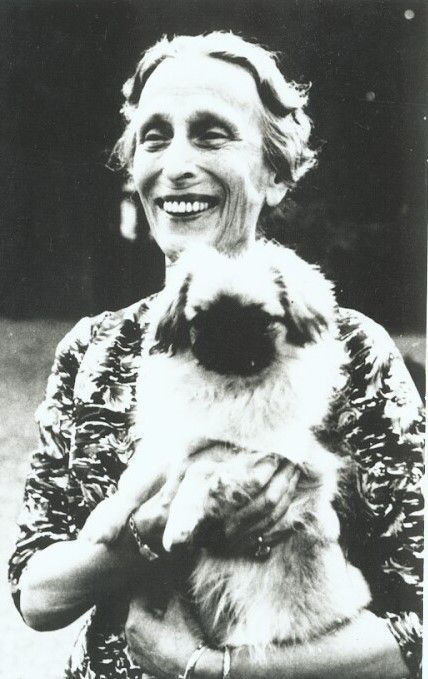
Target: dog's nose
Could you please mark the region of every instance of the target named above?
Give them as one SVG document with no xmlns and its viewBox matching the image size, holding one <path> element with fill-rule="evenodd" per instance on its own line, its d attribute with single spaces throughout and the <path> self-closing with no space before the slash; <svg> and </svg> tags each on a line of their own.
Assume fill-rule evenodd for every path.
<svg viewBox="0 0 428 679">
<path fill-rule="evenodd" d="M 192 322 L 190 333 L 193 355 L 205 367 L 218 373 L 244 376 L 256 374 L 272 363 L 275 351 L 271 317 L 256 304 L 243 304 L 241 300 L 225 295 L 220 297 L 206 309 L 198 312 Z"/>
</svg>

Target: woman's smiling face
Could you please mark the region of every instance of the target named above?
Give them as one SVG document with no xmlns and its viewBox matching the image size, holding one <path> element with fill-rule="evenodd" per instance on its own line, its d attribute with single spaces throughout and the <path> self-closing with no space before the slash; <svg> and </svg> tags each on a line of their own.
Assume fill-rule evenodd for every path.
<svg viewBox="0 0 428 679">
<path fill-rule="evenodd" d="M 199 56 L 192 59 L 185 57 L 167 58 L 155 69 L 143 88 L 136 116 L 136 147 L 133 164 L 133 177 L 147 216 L 153 236 L 167 256 L 173 258 L 189 244 L 199 241 L 227 251 L 244 246 L 254 238 L 259 214 L 264 203 L 277 204 L 286 191 L 276 180 L 274 171 L 264 160 L 261 120 L 262 106 L 253 77 L 241 67 L 211 57 Z"/>
</svg>

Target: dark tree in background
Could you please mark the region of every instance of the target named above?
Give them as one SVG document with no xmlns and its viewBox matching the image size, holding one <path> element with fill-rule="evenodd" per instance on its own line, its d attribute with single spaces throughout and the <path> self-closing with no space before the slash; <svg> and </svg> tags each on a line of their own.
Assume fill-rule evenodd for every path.
<svg viewBox="0 0 428 679">
<path fill-rule="evenodd" d="M 0 3 L 1 107 L 1 195 L 0 312 L 13 316 L 77 316 L 126 305 L 159 287 L 162 281 L 162 257 L 148 235 L 143 215 L 138 239 L 131 242 L 119 235 L 119 209 L 122 178 L 105 168 L 108 153 L 120 133 L 121 85 L 135 66 L 137 56 L 164 33 L 195 33 L 216 29 L 232 29 L 284 53 L 283 66 L 288 77 L 312 84 L 310 110 L 316 129 L 315 144 L 322 148 L 318 170 L 311 172 L 272 220 L 271 233 L 284 243 L 291 244 L 307 259 L 320 262 L 337 284 L 340 303 L 360 309 L 393 330 L 421 330 L 424 326 L 425 292 L 425 172 L 426 2 L 411 0 L 121 0 L 4 0 Z"/>
</svg>

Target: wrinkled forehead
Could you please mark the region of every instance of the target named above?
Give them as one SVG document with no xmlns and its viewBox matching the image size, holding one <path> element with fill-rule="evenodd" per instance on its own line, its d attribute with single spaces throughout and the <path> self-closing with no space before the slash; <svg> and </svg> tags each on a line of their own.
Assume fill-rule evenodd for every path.
<svg viewBox="0 0 428 679">
<path fill-rule="evenodd" d="M 148 79 L 141 93 L 138 109 L 144 116 L 159 112 L 173 114 L 177 114 L 180 110 L 195 107 L 211 107 L 215 109 L 226 109 L 235 114 L 239 113 L 258 118 L 262 109 L 262 105 L 254 79 L 243 67 L 212 57 L 199 55 L 173 57 L 168 57 L 158 65 Z"/>
</svg>

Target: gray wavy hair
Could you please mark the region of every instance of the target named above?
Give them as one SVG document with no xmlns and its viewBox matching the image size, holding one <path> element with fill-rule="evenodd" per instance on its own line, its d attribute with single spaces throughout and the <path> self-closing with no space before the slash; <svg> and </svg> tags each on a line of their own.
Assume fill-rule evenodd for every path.
<svg viewBox="0 0 428 679">
<path fill-rule="evenodd" d="M 278 68 L 276 54 L 255 43 L 249 42 L 231 32 L 214 31 L 205 35 L 191 36 L 176 36 L 170 39 L 165 36 L 145 52 L 138 63 L 135 73 L 124 83 L 123 90 L 125 101 L 122 110 L 126 123 L 125 130 L 113 149 L 112 158 L 122 168 L 128 170 L 131 166 L 136 144 L 135 115 L 142 90 L 149 77 L 163 60 L 183 56 L 207 56 L 240 66 L 249 72 L 254 79 L 263 107 L 262 119 L 265 157 L 268 163 L 275 169 L 279 178 L 292 186 L 312 167 L 316 164 L 316 152 L 310 148 L 309 141 L 312 126 L 309 118 L 304 109 L 307 103 L 309 86 L 286 80 Z"/>
</svg>

